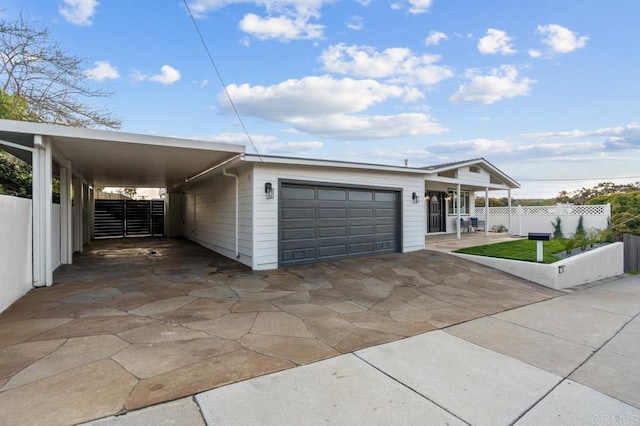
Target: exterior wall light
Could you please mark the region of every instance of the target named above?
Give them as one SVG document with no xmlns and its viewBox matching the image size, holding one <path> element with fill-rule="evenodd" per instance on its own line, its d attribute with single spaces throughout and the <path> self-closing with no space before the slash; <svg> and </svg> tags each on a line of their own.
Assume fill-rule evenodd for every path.
<svg viewBox="0 0 640 426">
<path fill-rule="evenodd" d="M 274 193 L 273 186 L 271 182 L 266 182 L 265 185 L 265 193 L 266 199 L 273 199 L 274 197 Z"/>
<path fill-rule="evenodd" d="M 417 193 L 415 192 L 413 192 L 412 195 L 413 202 L 416 204 L 419 203 L 419 199 Z"/>
</svg>

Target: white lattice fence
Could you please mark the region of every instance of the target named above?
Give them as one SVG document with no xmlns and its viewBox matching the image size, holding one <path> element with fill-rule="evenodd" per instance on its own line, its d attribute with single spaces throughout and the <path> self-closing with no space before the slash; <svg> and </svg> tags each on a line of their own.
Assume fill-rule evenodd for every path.
<svg viewBox="0 0 640 426">
<path fill-rule="evenodd" d="M 566 235 L 571 235 L 575 232 L 580 216 L 582 216 L 585 229 L 603 229 L 607 227 L 611 211 L 610 205 L 571 205 L 535 206 L 489 207 L 488 229 L 502 225 L 515 235 L 526 235 L 530 232 L 553 232 L 554 228 L 552 224 L 558 216 L 561 221 L 562 232 Z M 473 215 L 481 218 L 485 216 L 485 207 L 476 207 Z"/>
</svg>

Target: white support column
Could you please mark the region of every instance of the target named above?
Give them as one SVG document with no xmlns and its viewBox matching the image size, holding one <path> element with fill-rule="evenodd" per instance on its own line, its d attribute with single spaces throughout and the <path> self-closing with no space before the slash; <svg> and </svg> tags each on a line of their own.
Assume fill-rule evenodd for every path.
<svg viewBox="0 0 640 426">
<path fill-rule="evenodd" d="M 78 176 L 74 176 L 73 179 L 73 252 L 82 252 L 82 213 L 81 209 L 82 197 L 82 184 L 81 180 Z"/>
<path fill-rule="evenodd" d="M 67 160 L 60 170 L 60 181 L 61 229 L 61 264 L 71 264 L 73 260 L 73 237 L 72 204 L 72 166 L 71 161 Z"/>
<path fill-rule="evenodd" d="M 489 230 L 489 226 L 488 228 L 489 222 L 489 189 L 487 186 L 485 189 L 485 213 L 484 224 L 485 222 L 484 230 L 485 236 L 488 236 Z"/>
<path fill-rule="evenodd" d="M 458 182 L 457 186 L 456 195 L 456 202 L 457 220 L 456 218 L 457 224 L 457 239 L 461 239 L 461 210 L 460 206 L 461 196 L 460 192 L 461 190 L 461 186 Z"/>
<path fill-rule="evenodd" d="M 94 237 L 94 229 L 95 207 L 95 186 L 92 181 L 89 190 L 89 244 Z"/>
<path fill-rule="evenodd" d="M 52 171 L 52 151 L 50 142 L 40 135 L 34 135 L 33 168 L 33 185 L 32 190 L 33 204 L 33 278 L 34 286 L 50 286 L 53 282 L 52 257 Z"/>
<path fill-rule="evenodd" d="M 511 195 L 511 191 L 509 188 L 508 193 L 508 231 L 510 235 L 514 235 L 512 231 L 512 222 L 511 217 L 512 219 L 511 209 L 512 205 L 511 200 L 512 202 Z"/>
</svg>

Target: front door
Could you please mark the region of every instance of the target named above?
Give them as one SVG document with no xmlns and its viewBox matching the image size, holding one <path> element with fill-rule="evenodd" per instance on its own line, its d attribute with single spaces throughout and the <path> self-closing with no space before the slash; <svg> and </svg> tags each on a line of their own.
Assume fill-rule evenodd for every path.
<svg viewBox="0 0 640 426">
<path fill-rule="evenodd" d="M 430 192 L 428 200 L 428 233 L 445 232 L 446 230 L 444 224 L 445 224 L 444 217 L 444 193 L 440 192 Z"/>
</svg>

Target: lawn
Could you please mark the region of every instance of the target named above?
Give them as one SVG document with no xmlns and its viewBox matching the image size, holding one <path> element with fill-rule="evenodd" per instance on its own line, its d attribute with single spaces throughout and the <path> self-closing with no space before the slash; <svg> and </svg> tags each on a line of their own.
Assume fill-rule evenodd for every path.
<svg viewBox="0 0 640 426">
<path fill-rule="evenodd" d="M 536 241 L 522 239 L 518 240 L 460 249 L 454 252 L 458 253 L 509 259 L 525 261 L 536 262 Z M 561 241 L 555 240 L 543 241 L 543 263 L 553 263 L 561 259 L 552 253 L 560 253 L 564 251 L 564 247 Z"/>
</svg>

